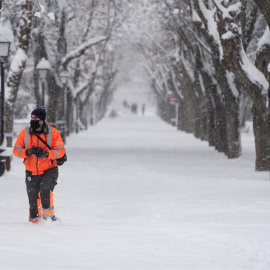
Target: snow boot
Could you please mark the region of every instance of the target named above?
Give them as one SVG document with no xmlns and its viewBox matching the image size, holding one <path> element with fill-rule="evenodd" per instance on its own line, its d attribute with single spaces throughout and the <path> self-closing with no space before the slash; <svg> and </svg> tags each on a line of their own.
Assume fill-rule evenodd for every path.
<svg viewBox="0 0 270 270">
<path fill-rule="evenodd" d="M 53 215 L 52 217 L 51 215 L 51 219 L 54 223 L 54 221 L 57 221 L 57 219 L 55 215 Z"/>
<path fill-rule="evenodd" d="M 45 220 L 52 219 L 50 220 L 54 222 L 55 221 L 57 221 L 57 219 L 55 215 L 48 216 L 44 215 L 42 216 L 43 220 L 47 221 Z"/>
<path fill-rule="evenodd" d="M 34 224 L 38 224 L 40 222 L 40 218 L 38 217 L 34 218 L 29 218 L 29 222 Z"/>
</svg>

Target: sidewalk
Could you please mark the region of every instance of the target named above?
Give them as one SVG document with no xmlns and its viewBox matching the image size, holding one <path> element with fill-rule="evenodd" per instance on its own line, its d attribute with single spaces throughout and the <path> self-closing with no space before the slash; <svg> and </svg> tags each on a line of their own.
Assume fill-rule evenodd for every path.
<svg viewBox="0 0 270 270">
<path fill-rule="evenodd" d="M 68 162 L 60 168 L 60 176 L 55 191 L 55 200 L 56 214 L 62 222 L 55 224 L 46 223 L 35 226 L 27 223 L 27 199 L 24 181 L 24 168 L 21 160 L 14 157 L 11 171 L 0 180 L 0 264 L 3 269 L 126 269 L 130 270 L 145 269 L 210 270 L 269 269 L 270 263 L 270 183 L 268 173 L 259 173 L 254 171 L 254 140 L 252 134 L 243 134 L 243 155 L 240 159 L 230 160 L 190 134 L 179 132 L 156 117 L 128 116 L 124 115 L 113 119 L 106 119 L 88 131 L 69 137 L 67 147 Z"/>
</svg>

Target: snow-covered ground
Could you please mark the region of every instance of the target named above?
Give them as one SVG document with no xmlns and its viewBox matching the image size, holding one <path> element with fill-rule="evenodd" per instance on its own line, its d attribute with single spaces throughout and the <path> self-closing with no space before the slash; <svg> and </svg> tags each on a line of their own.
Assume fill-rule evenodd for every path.
<svg viewBox="0 0 270 270">
<path fill-rule="evenodd" d="M 183 270 L 247 270 L 270 269 L 270 182 L 268 173 L 254 172 L 254 140 L 252 134 L 243 134 L 243 156 L 235 160 L 229 160 L 222 154 L 218 153 L 205 142 L 195 139 L 193 135 L 180 132 L 163 122 L 155 116 L 122 115 L 113 119 L 108 118 L 86 132 L 69 137 L 67 147 L 68 161 L 60 170 L 60 176 L 55 191 L 55 200 L 56 214 L 62 221 L 56 223 L 28 224 L 28 205 L 24 180 L 24 167 L 21 160 L 13 157 L 12 171 L 0 178 L 0 269 L 73 269 L 162 270 L 176 269 Z"/>
</svg>

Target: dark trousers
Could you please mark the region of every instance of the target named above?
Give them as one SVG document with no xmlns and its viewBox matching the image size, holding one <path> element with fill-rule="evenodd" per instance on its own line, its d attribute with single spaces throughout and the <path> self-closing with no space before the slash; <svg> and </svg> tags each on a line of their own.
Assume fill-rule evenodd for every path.
<svg viewBox="0 0 270 270">
<path fill-rule="evenodd" d="M 38 208 L 38 204 L 39 194 L 41 199 L 42 208 L 48 209 L 54 205 L 50 205 L 52 200 L 50 198 L 56 184 L 57 184 L 58 174 L 58 167 L 54 167 L 45 171 L 44 174 L 40 175 L 32 175 L 31 171 L 26 171 L 26 187 L 28 196 L 29 204 L 29 218 L 32 219 L 37 218 L 39 215 Z"/>
</svg>

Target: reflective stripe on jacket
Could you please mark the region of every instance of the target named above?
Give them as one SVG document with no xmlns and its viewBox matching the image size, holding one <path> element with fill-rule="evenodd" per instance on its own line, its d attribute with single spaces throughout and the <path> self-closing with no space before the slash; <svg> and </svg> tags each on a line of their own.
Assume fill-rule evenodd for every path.
<svg viewBox="0 0 270 270">
<path fill-rule="evenodd" d="M 25 160 L 24 162 L 26 170 L 31 171 L 33 175 L 39 175 L 44 173 L 44 171 L 49 169 L 53 167 L 57 167 L 56 159 L 64 156 L 65 152 L 64 144 L 60 134 L 57 129 L 52 127 L 48 126 L 48 134 L 41 133 L 39 135 L 42 139 L 46 141 L 51 148 L 51 151 L 47 147 L 43 142 L 39 140 L 35 134 L 29 134 L 29 128 L 24 128 L 19 134 L 15 143 L 13 151 L 14 155 L 20 158 L 24 158 Z M 34 155 L 28 156 L 26 154 L 26 150 L 34 146 L 40 147 L 45 151 L 49 152 L 48 158 L 39 158 Z"/>
</svg>

